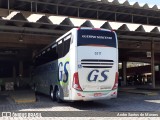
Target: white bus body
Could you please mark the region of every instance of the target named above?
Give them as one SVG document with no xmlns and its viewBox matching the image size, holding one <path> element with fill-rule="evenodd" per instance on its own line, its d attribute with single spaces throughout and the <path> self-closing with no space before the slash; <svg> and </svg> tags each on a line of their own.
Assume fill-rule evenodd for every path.
<svg viewBox="0 0 160 120">
<path fill-rule="evenodd" d="M 62 100 L 68 100 L 72 101 L 81 100 L 85 101 L 105 99 L 115 98 L 117 97 L 118 79 L 118 48 L 117 37 L 114 31 L 104 29 L 84 28 L 74 28 L 62 36 L 53 43 L 45 48 L 36 56 L 35 61 L 35 69 L 33 73 L 33 77 L 34 85 L 35 90 L 42 93 L 50 95 L 53 100 L 57 100 L 59 102 Z"/>
</svg>

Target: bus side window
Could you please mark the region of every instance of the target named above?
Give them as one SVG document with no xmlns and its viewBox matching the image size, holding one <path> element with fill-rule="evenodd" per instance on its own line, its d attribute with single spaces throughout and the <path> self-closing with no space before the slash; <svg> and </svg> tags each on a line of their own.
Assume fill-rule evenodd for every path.
<svg viewBox="0 0 160 120">
<path fill-rule="evenodd" d="M 71 34 L 70 43 L 71 44 L 72 44 L 74 39 L 73 34 Z"/>
<path fill-rule="evenodd" d="M 57 47 L 57 43 L 53 45 L 51 51 L 50 50 L 50 55 L 51 61 L 57 60 L 58 58 Z"/>
<path fill-rule="evenodd" d="M 48 48 L 49 49 L 44 55 L 44 63 L 50 62 L 58 59 L 58 55 L 56 50 L 57 44 L 53 44 L 55 45 L 51 45 L 53 46 Z"/>
<path fill-rule="evenodd" d="M 68 39 L 65 41 L 64 40 L 64 44 L 63 55 L 63 57 L 69 52 L 71 39 L 72 38 Z"/>
<path fill-rule="evenodd" d="M 58 55 L 58 59 L 63 57 L 63 41 L 62 40 L 58 42 L 57 51 Z"/>
<path fill-rule="evenodd" d="M 39 60 L 40 63 L 39 64 L 41 65 L 45 63 L 46 63 L 46 59 L 45 55 L 46 57 L 46 52 L 42 52 L 42 54 Z"/>
<path fill-rule="evenodd" d="M 38 66 L 42 64 L 42 56 L 40 54 L 36 59 L 36 66 Z"/>
</svg>

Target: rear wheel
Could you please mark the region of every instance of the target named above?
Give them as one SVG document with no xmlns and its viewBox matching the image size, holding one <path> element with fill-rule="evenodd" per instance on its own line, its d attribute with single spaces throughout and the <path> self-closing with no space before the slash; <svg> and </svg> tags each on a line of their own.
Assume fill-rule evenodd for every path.
<svg viewBox="0 0 160 120">
<path fill-rule="evenodd" d="M 56 92 L 56 101 L 59 103 L 63 102 L 62 101 L 60 98 L 60 91 L 57 87 L 55 94 Z"/>
<path fill-rule="evenodd" d="M 53 88 L 51 88 L 50 91 L 50 96 L 51 100 L 55 101 L 55 94 Z"/>
<path fill-rule="evenodd" d="M 37 92 L 37 88 L 35 83 L 33 86 L 34 93 L 35 92 L 36 93 Z"/>
</svg>

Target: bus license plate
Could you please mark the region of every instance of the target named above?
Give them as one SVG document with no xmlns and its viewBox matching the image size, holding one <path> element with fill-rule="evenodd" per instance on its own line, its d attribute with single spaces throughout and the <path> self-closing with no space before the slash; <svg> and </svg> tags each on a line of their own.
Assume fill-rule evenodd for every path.
<svg viewBox="0 0 160 120">
<path fill-rule="evenodd" d="M 94 93 L 94 96 L 97 97 L 102 96 L 102 93 Z"/>
</svg>

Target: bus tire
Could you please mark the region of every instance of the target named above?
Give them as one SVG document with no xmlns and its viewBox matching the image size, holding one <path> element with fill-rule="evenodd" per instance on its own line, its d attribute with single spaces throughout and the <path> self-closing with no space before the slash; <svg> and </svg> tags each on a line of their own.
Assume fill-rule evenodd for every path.
<svg viewBox="0 0 160 120">
<path fill-rule="evenodd" d="M 52 101 L 55 101 L 55 94 L 53 88 L 51 88 L 50 91 L 50 97 Z"/>
<path fill-rule="evenodd" d="M 37 91 L 37 88 L 35 84 L 34 83 L 33 89 L 36 95 Z"/>
<path fill-rule="evenodd" d="M 62 101 L 60 98 L 60 90 L 57 88 L 55 92 L 56 96 L 56 101 L 59 103 L 63 102 Z"/>
</svg>

